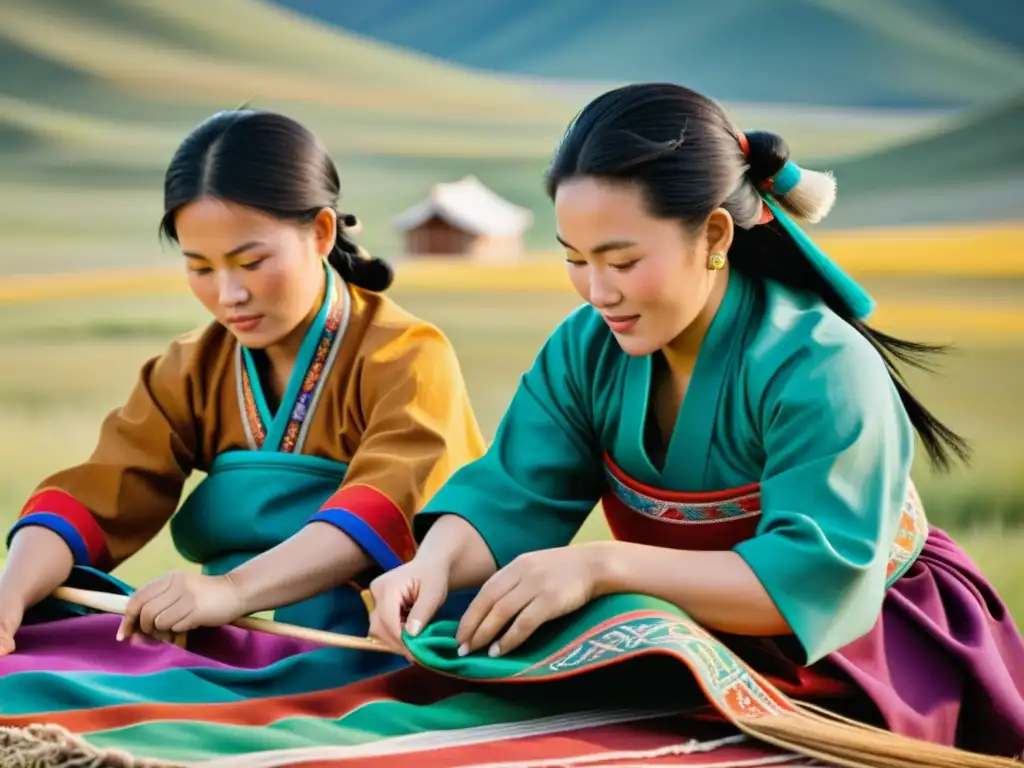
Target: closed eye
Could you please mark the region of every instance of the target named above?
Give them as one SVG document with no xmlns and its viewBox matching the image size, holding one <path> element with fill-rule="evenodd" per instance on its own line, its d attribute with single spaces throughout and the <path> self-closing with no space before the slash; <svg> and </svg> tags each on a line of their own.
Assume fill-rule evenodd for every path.
<svg viewBox="0 0 1024 768">
<path fill-rule="evenodd" d="M 635 259 L 625 263 L 619 264 L 615 264 L 609 265 L 615 270 L 624 272 L 630 270 L 638 263 L 639 259 Z"/>
</svg>

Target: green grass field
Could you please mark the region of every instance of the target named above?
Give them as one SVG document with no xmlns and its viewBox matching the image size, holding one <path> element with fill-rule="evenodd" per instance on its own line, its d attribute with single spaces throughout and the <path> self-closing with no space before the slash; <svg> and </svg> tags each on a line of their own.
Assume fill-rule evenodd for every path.
<svg viewBox="0 0 1024 768">
<path fill-rule="evenodd" d="M 172 296 L 128 300 L 104 298 L 57 303 L 0 306 L 0 433 L 7 437 L 0 445 L 0 528 L 6 529 L 35 484 L 53 470 L 84 458 L 92 448 L 102 415 L 123 401 L 145 357 L 159 353 L 171 336 L 205 321 L 201 310 L 190 297 Z M 962 346 L 944 361 L 940 376 L 909 375 L 921 398 L 942 418 L 976 442 L 977 466 L 942 477 L 931 476 L 922 464 L 915 475 L 933 522 L 955 531 L 1004 594 L 1017 616 L 1024 616 L 1024 564 L 1018 554 L 1024 542 L 1024 484 L 1016 479 L 1024 421 L 1017 382 L 1024 378 L 1024 335 L 991 341 L 979 336 L 961 339 Z M 394 297 L 416 313 L 439 324 L 454 340 L 482 426 L 490 437 L 512 394 L 520 373 L 529 366 L 545 335 L 576 302 L 568 293 L 480 293 L 396 292 Z M 966 288 L 964 279 L 944 281 L 933 278 L 868 284 L 883 303 L 899 298 L 909 300 L 957 296 L 1023 303 L 1021 288 L 1003 281 L 979 282 Z M 181 564 L 165 532 L 118 572 L 136 584 Z M 604 535 L 599 515 L 594 515 L 580 535 L 582 539 Z M 897 333 L 906 328 L 886 327 Z"/>
</svg>

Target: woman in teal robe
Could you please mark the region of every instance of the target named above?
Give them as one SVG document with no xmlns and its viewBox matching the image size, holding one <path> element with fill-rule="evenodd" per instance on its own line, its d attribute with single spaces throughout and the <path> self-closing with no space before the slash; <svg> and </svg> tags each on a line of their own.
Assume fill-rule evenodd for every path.
<svg viewBox="0 0 1024 768">
<path fill-rule="evenodd" d="M 873 301 L 823 254 L 789 216 L 818 222 L 835 200 L 834 180 L 790 162 L 785 141 L 770 132 L 740 132 L 716 103 L 677 85 L 648 84 L 619 88 L 598 98 L 577 116 L 556 152 L 547 180 L 572 283 L 586 302 L 554 331 L 523 378 L 487 454 L 456 472 L 415 519 L 420 548 L 412 562 L 375 580 L 372 632 L 397 648 L 431 621 L 449 590 L 483 586 L 458 625 L 459 654 L 512 654 L 539 626 L 606 594 L 640 593 L 670 601 L 715 634 L 785 692 L 909 736 L 995 755 L 1019 756 L 1024 750 L 1024 641 L 1005 608 L 978 568 L 944 531 L 929 526 L 910 477 L 917 434 L 936 466 L 948 466 L 951 451 L 966 458 L 966 444 L 915 400 L 896 374 L 895 359 L 930 350 L 878 333 L 864 324 Z M 567 546 L 599 500 L 615 541 Z"/>
</svg>

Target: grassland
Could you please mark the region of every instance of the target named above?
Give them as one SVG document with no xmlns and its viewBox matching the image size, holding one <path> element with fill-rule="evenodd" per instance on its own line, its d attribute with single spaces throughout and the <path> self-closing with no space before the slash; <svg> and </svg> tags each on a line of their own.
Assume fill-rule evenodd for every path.
<svg viewBox="0 0 1024 768">
<path fill-rule="evenodd" d="M 191 297 L 169 294 L 143 297 L 100 297 L 0 306 L 0 432 L 9 438 L 0 443 L 0 529 L 8 526 L 28 493 L 48 472 L 85 457 L 92 448 L 100 418 L 123 400 L 143 359 L 159 352 L 170 337 L 205 320 Z M 887 330 L 933 340 L 957 342 L 958 350 L 944 361 L 938 377 L 909 373 L 916 391 L 938 415 L 975 442 L 976 466 L 935 477 L 920 461 L 915 473 L 933 521 L 956 531 L 1012 605 L 1017 616 L 1024 616 L 1024 567 L 1018 553 L 1024 541 L 1024 485 L 1015 476 L 1021 465 L 1020 436 L 1024 430 L 1018 383 L 1024 376 L 1024 326 L 1003 331 L 992 327 L 956 332 L 953 322 L 940 331 L 909 312 L 893 314 L 882 326 Z M 395 297 L 413 311 L 442 325 L 456 345 L 477 412 L 488 435 L 492 433 L 521 373 L 530 364 L 543 338 L 576 302 L 571 294 L 558 291 L 445 290 L 436 288 L 396 289 Z M 913 307 L 958 297 L 963 301 L 1024 310 L 1021 283 L 991 278 L 873 278 L 867 285 L 886 306 L 900 300 Z M 135 583 L 181 564 L 165 531 L 119 573 Z M 580 534 L 583 539 L 605 535 L 597 514 Z"/>
<path fill-rule="evenodd" d="M 386 257 L 399 249 L 390 218 L 423 196 L 432 183 L 472 173 L 504 195 L 536 212 L 528 246 L 544 250 L 554 243 L 551 207 L 541 194 L 540 174 L 564 126 L 598 84 L 562 86 L 476 72 L 320 25 L 262 0 L 223 0 L 202 6 L 158 0 L 8 0 L 0 6 L 0 382 L 0 527 L 6 528 L 31 489 L 45 474 L 88 455 L 103 415 L 122 401 L 144 358 L 159 352 L 171 336 L 205 320 L 183 288 L 174 253 L 162 253 L 156 237 L 164 165 L 183 133 L 211 112 L 245 103 L 292 113 L 321 135 L 340 164 L 345 208 L 364 218 L 363 244 Z M 1001 31 L 982 13 L 976 33 L 949 38 L 947 22 L 960 12 L 946 1 L 920 0 L 941 15 L 900 25 L 906 14 L 871 0 L 853 10 L 833 0 L 787 0 L 786 8 L 847 18 L 853 29 L 912 36 L 882 56 L 862 57 L 875 69 L 864 78 L 892 94 L 917 94 L 919 103 L 1005 100 L 1004 107 L 953 119 L 931 111 L 884 111 L 834 107 L 858 101 L 825 69 L 801 67 L 787 86 L 835 98 L 813 105 L 730 104 L 739 125 L 772 129 L 786 136 L 797 159 L 837 163 L 841 194 L 835 222 L 840 226 L 1020 218 L 1024 197 L 1019 152 L 1017 39 L 978 47 Z M 887 331 L 959 345 L 936 378 L 912 372 L 909 379 L 931 409 L 976 443 L 974 468 L 937 478 L 920 461 L 915 473 L 934 522 L 956 531 L 1020 616 L 1024 616 L 1024 485 L 1017 477 L 1024 420 L 1017 383 L 1024 374 L 1024 230 L 990 223 L 978 228 L 815 233 L 837 260 L 864 279 L 881 304 L 876 323 Z M 458 350 L 483 428 L 491 434 L 518 378 L 555 322 L 575 303 L 556 258 L 541 258 L 528 269 L 441 269 L 430 263 L 401 265 L 395 297 L 449 332 Z M 180 564 L 165 532 L 120 571 L 136 584 Z M 709 40 L 718 6 L 707 6 L 706 28 L 691 14 L 687 33 Z M 650 52 L 649 18 L 630 28 Z M 763 53 L 755 61 L 729 63 L 745 83 Z M 580 537 L 604 536 L 599 516 L 592 517 Z M 751 34 L 762 31 L 752 10 L 741 20 Z M 823 93 L 799 79 L 814 76 L 829 84 Z M 930 64 L 938 50 L 946 57 L 939 70 Z M 809 42 L 839 49 L 823 36 Z"/>
<path fill-rule="evenodd" d="M 571 114 L 604 85 L 592 83 L 570 88 L 477 72 L 331 28 L 261 0 L 221 0 L 197 12 L 194 4 L 139 0 L 9 0 L 0 9 L 0 157 L 4 170 L 0 184 L 0 275 L 67 272 L 88 269 L 157 265 L 162 258 L 154 234 L 161 211 L 162 172 L 177 143 L 192 126 L 212 112 L 251 101 L 256 107 L 283 110 L 306 122 L 324 139 L 341 168 L 344 207 L 364 218 L 363 244 L 378 254 L 393 255 L 401 245 L 391 219 L 426 194 L 432 184 L 472 173 L 506 197 L 533 210 L 537 221 L 526 242 L 530 248 L 549 248 L 555 239 L 551 207 L 542 195 L 541 174 Z M 783 134 L 800 160 L 853 158 L 943 130 L 950 118 L 932 111 L 838 109 L 832 103 L 796 106 L 764 103 L 729 104 L 740 125 L 768 128 Z M 899 200 L 886 200 L 885 214 L 901 223 L 935 220 L 933 200 L 922 211 L 918 191 L 901 190 Z M 862 211 L 855 197 L 842 197 L 837 212 L 844 227 L 872 222 L 875 211 Z M 991 218 L 991 210 L 969 211 L 942 208 L 940 219 Z M 1016 210 L 1001 191 L 993 200 L 1010 214 Z M 998 66 L 999 56 L 978 66 Z M 953 189 L 942 195 L 962 200 Z"/>
</svg>

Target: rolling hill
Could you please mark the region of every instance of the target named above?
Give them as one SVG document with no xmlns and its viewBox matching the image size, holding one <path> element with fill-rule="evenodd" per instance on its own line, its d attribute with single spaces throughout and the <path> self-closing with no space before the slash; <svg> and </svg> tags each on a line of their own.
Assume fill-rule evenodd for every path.
<svg viewBox="0 0 1024 768">
<path fill-rule="evenodd" d="M 554 230 L 551 207 L 542 194 L 541 176 L 550 154 L 572 114 L 603 85 L 594 83 L 563 89 L 559 84 L 482 73 L 337 29 L 265 0 L 220 0 L 215 4 L 153 0 L 6 0 L 0 7 L 0 230 L 0 274 L 153 264 L 164 258 L 154 231 L 160 216 L 163 170 L 177 143 L 192 126 L 212 112 L 244 103 L 284 111 L 307 123 L 327 142 L 341 170 L 344 207 L 364 219 L 363 244 L 377 253 L 394 254 L 399 244 L 390 220 L 426 193 L 432 184 L 471 173 L 509 199 L 534 210 L 536 223 L 527 240 L 530 247 L 551 247 Z M 799 159 L 843 158 L 878 150 L 933 129 L 942 122 L 933 114 L 754 104 L 731 105 L 740 124 L 783 132 Z"/>
<path fill-rule="evenodd" d="M 1024 96 L 1023 91 L 1019 96 L 996 106 L 971 112 L 948 123 L 942 129 L 854 158 L 847 158 L 828 165 L 836 177 L 840 192 L 835 214 L 829 218 L 829 226 L 841 226 L 868 221 L 888 227 L 919 221 L 966 220 L 1021 220 L 1024 206 Z"/>
<path fill-rule="evenodd" d="M 664 80 L 682 82 L 726 101 L 762 102 L 866 107 L 953 108 L 983 104 L 1007 98 L 1024 87 L 1024 5 L 1017 0 L 899 0 L 722 0 L 713 3 L 700 0 L 602 0 L 492 0 L 472 4 L 456 0 L 275 0 L 282 5 L 359 34 L 459 64 L 502 73 L 574 80 L 619 81 Z"/>
<path fill-rule="evenodd" d="M 366 246 L 378 251 L 395 245 L 389 218 L 419 199 L 434 182 L 472 171 L 519 201 L 527 187 L 537 187 L 544 159 L 571 115 L 574 106 L 523 85 L 444 64 L 347 35 L 257 0 L 223 0 L 198 12 L 196 3 L 174 5 L 146 0 L 96 0 L 87 4 L 64 0 L 10 0 L 0 5 L 0 153 L 4 172 L 0 178 L 0 232 L 5 244 L 0 272 L 31 272 L 143 263 L 161 257 L 154 230 L 159 219 L 164 166 L 177 143 L 192 126 L 212 112 L 250 101 L 257 107 L 286 111 L 310 125 L 329 145 L 341 168 L 345 204 L 365 219 Z"/>
<path fill-rule="evenodd" d="M 954 121 L 943 130 L 838 163 L 832 169 L 843 189 L 855 194 L 869 194 L 880 190 L 891 191 L 939 185 L 949 187 L 1010 179 L 1024 179 L 1024 91 L 1019 96 L 995 107 L 972 113 Z"/>
</svg>

